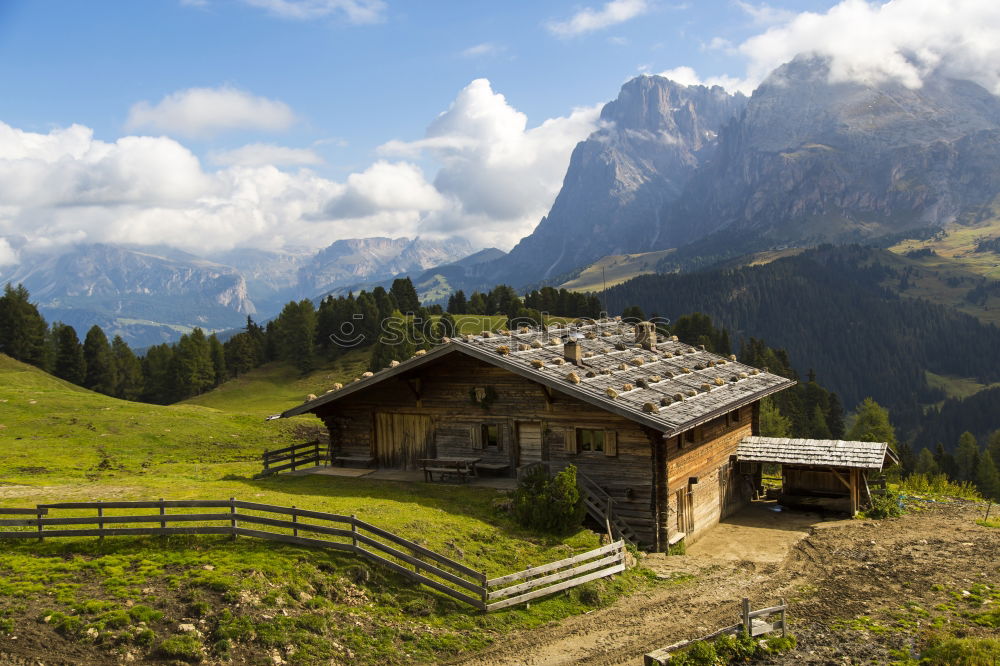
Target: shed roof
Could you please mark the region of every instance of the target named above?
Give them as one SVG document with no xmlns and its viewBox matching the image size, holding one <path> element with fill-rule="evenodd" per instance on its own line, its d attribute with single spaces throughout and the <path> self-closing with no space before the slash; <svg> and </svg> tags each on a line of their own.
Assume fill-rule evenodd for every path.
<svg viewBox="0 0 1000 666">
<path fill-rule="evenodd" d="M 739 462 L 752 462 L 829 467 L 871 469 L 880 470 L 887 465 L 898 462 L 898 458 L 885 442 L 872 442 L 783 438 L 750 436 L 743 439 L 738 446 L 736 455 Z"/>
<path fill-rule="evenodd" d="M 672 338 L 661 339 L 649 350 L 635 342 L 635 327 L 616 319 L 583 324 L 535 329 L 524 328 L 503 333 L 488 332 L 451 339 L 429 351 L 284 412 L 283 418 L 310 412 L 363 389 L 452 353 L 460 353 L 506 369 L 536 382 L 672 436 L 708 421 L 720 415 L 793 385 L 794 381 L 697 348 Z M 582 366 L 564 361 L 564 345 L 571 340 L 581 346 Z"/>
</svg>

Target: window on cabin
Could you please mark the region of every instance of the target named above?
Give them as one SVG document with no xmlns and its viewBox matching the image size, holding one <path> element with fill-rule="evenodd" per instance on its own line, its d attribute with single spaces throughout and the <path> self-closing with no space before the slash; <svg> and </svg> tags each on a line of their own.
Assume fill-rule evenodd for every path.
<svg viewBox="0 0 1000 666">
<path fill-rule="evenodd" d="M 690 429 L 683 433 L 680 443 L 681 447 L 692 445 L 696 443 L 695 429 Z"/>
<path fill-rule="evenodd" d="M 481 427 L 481 440 L 484 448 L 498 448 L 499 438 L 499 426 L 496 424 L 483 424 Z"/>
<path fill-rule="evenodd" d="M 577 449 L 581 452 L 604 452 L 605 435 L 604 430 L 578 428 L 577 427 L 576 432 Z"/>
</svg>

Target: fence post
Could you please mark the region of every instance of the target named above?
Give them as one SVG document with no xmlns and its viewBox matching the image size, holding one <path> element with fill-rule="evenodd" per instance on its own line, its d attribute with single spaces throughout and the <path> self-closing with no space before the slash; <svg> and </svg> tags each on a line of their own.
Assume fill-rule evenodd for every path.
<svg viewBox="0 0 1000 666">
<path fill-rule="evenodd" d="M 159 514 L 164 517 L 165 511 L 164 498 L 160 498 L 159 503 L 160 501 L 159 508 Z M 166 521 L 161 519 L 160 524 L 161 529 L 166 529 Z M 165 535 L 160 536 L 166 536 Z"/>
<path fill-rule="evenodd" d="M 103 501 L 99 500 L 97 509 L 98 515 L 98 527 L 100 532 L 99 536 L 99 540 L 104 540 L 104 534 L 103 507 L 102 505 Z"/>
<path fill-rule="evenodd" d="M 296 467 L 296 454 L 297 450 L 293 446 L 291 453 L 291 468 L 290 466 L 291 471 L 295 471 Z"/>
<path fill-rule="evenodd" d="M 785 638 L 787 633 L 787 622 L 786 617 L 787 605 L 785 599 L 781 598 L 780 600 L 782 608 L 781 615 L 781 621 L 782 625 L 781 630 L 781 634 L 782 638 Z"/>
<path fill-rule="evenodd" d="M 992 500 L 989 500 L 984 519 L 984 522 L 989 520 L 990 511 L 992 506 Z"/>
<path fill-rule="evenodd" d="M 313 456 L 314 458 L 314 466 L 320 466 L 320 456 L 319 441 L 317 440 L 314 444 Z"/>
<path fill-rule="evenodd" d="M 234 497 L 230 497 L 230 513 L 232 517 L 230 521 L 232 532 L 232 538 L 234 541 L 237 537 L 236 530 L 238 526 L 238 523 L 235 517 L 237 514 Z"/>
<path fill-rule="evenodd" d="M 753 636 L 750 614 L 750 602 L 748 598 L 743 598 L 742 603 L 742 623 L 747 634 L 751 637 Z"/>
<path fill-rule="evenodd" d="M 357 522 L 356 515 L 352 514 L 351 517 L 352 546 L 356 551 L 358 548 L 357 531 Z"/>
<path fill-rule="evenodd" d="M 264 468 L 263 473 L 266 474 L 268 473 L 270 461 L 267 449 L 262 456 Z"/>
<path fill-rule="evenodd" d="M 292 517 L 292 521 L 293 523 L 297 523 L 297 513 L 294 512 L 296 508 L 293 504 L 291 507 L 292 511 L 293 509 Z M 298 536 L 298 531 L 297 527 L 293 527 L 293 536 Z"/>
<path fill-rule="evenodd" d="M 40 543 L 43 541 L 42 531 L 43 531 L 42 517 L 43 515 L 43 509 L 42 509 L 36 505 L 37 513 L 37 525 L 38 539 Z"/>
</svg>

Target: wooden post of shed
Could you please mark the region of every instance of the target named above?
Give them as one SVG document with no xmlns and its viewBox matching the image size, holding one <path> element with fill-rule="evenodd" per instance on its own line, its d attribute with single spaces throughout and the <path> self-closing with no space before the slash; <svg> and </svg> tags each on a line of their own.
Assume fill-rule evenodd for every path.
<svg viewBox="0 0 1000 666">
<path fill-rule="evenodd" d="M 748 636 L 752 636 L 752 628 L 750 614 L 750 602 L 748 598 L 743 598 L 742 603 L 741 616 L 741 620 L 744 630 Z"/>
<path fill-rule="evenodd" d="M 851 515 L 853 516 L 858 513 L 859 505 L 858 470 L 853 467 L 850 471 L 850 491 Z"/>
</svg>

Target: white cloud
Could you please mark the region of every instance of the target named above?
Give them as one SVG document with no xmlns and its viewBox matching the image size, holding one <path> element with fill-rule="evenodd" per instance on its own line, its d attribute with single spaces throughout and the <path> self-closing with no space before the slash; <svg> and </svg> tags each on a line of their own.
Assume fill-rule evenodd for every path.
<svg viewBox="0 0 1000 666">
<path fill-rule="evenodd" d="M 478 244 L 508 247 L 533 228 L 547 211 L 558 192 L 573 147 L 596 127 L 598 107 L 583 109 L 529 128 L 525 115 L 514 108 L 484 80 L 476 80 L 460 92 L 450 107 L 430 124 L 425 138 L 414 142 L 391 142 L 380 148 L 384 158 L 338 183 L 306 169 L 282 171 L 275 165 L 308 162 L 317 157 L 311 151 L 257 143 L 209 157 L 223 168 L 210 172 L 186 146 L 168 137 L 125 136 L 114 142 L 97 141 L 88 127 L 76 125 L 42 134 L 19 130 L 0 122 L 0 237 L 24 239 L 0 245 L 0 262 L 10 262 L 27 253 L 72 243 L 101 242 L 147 245 L 166 244 L 200 254 L 240 247 L 279 249 L 289 246 L 321 248 L 338 239 L 371 236 L 465 236 Z M 437 170 L 433 178 L 407 158 L 413 157 Z"/>
<path fill-rule="evenodd" d="M 381 22 L 384 18 L 386 3 L 382 0 L 242 0 L 247 4 L 267 11 L 282 18 L 300 20 L 309 20 L 331 16 L 342 15 L 348 22 L 356 24 L 368 24 Z"/>
<path fill-rule="evenodd" d="M 491 42 L 484 42 L 465 49 L 461 53 L 462 57 L 471 58 L 499 55 L 504 52 L 506 48 Z"/>
<path fill-rule="evenodd" d="M 660 72 L 658 75 L 669 79 L 686 86 L 699 85 L 710 87 L 718 85 L 729 90 L 736 90 L 740 88 L 742 83 L 739 79 L 726 76 L 722 76 L 710 77 L 706 79 L 701 79 L 693 68 L 686 66 L 682 66 Z"/>
<path fill-rule="evenodd" d="M 509 247 L 529 232 L 547 212 L 560 188 L 573 147 L 596 129 L 600 106 L 574 110 L 569 116 L 550 119 L 533 128 L 528 129 L 526 116 L 508 104 L 503 95 L 493 91 L 488 79 L 477 79 L 461 91 L 450 107 L 429 125 L 425 138 L 412 142 L 390 141 L 379 149 L 383 155 L 413 158 L 425 155 L 442 165 L 433 182 L 437 190 L 450 201 L 449 207 L 430 212 L 420 225 L 423 233 L 465 234 L 479 244 Z"/>
<path fill-rule="evenodd" d="M 18 264 L 19 260 L 17 252 L 12 248 L 8 241 L 4 238 L 0 238 L 0 267 L 14 265 Z"/>
<path fill-rule="evenodd" d="M 216 151 L 209 153 L 208 158 L 213 164 L 221 166 L 263 166 L 268 165 L 281 166 L 318 165 L 324 162 L 323 158 L 311 149 L 293 148 L 271 144 L 259 143 L 253 143 L 232 150 Z"/>
<path fill-rule="evenodd" d="M 147 101 L 141 101 L 131 107 L 126 126 L 129 130 L 142 129 L 153 130 L 186 137 L 205 136 L 228 130 L 251 129 L 269 131 L 283 131 L 295 123 L 295 116 L 290 107 L 283 102 L 253 95 L 229 86 L 217 88 L 192 88 L 172 93 L 153 106 Z"/>
<path fill-rule="evenodd" d="M 767 29 L 740 44 L 736 49 L 746 62 L 746 73 L 726 87 L 749 93 L 775 68 L 803 53 L 829 57 L 831 81 L 854 81 L 873 84 L 891 79 L 911 88 L 920 87 L 927 74 L 937 71 L 953 77 L 973 80 L 1000 95 L 1000 3 L 990 0 L 894 0 L 882 3 L 859 0 L 843 0 L 824 13 L 806 12 L 795 14 L 761 5 L 740 4 L 760 25 L 770 25 Z"/>
<path fill-rule="evenodd" d="M 550 22 L 546 26 L 549 31 L 556 35 L 563 37 L 573 36 L 602 29 L 625 22 L 648 11 L 649 5 L 646 0 L 611 0 L 603 5 L 600 9 L 584 8 L 565 21 Z"/>
</svg>

